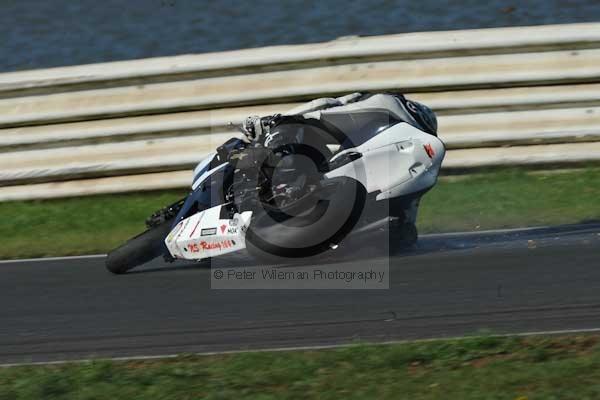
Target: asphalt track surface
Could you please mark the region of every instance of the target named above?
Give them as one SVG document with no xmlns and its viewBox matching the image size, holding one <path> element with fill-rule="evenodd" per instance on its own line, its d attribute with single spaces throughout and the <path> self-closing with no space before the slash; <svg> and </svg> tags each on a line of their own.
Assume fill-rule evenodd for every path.
<svg viewBox="0 0 600 400">
<path fill-rule="evenodd" d="M 326 268 L 342 268 L 346 265 L 390 265 L 390 290 L 210 290 L 211 267 L 201 264 L 154 262 L 130 274 L 115 276 L 105 271 L 103 257 L 11 262 L 0 263 L 0 364 L 106 357 L 148 356 L 182 353 L 340 344 L 358 340 L 377 341 L 458 336 L 486 330 L 495 333 L 507 333 L 600 328 L 600 223 L 522 231 L 426 236 L 421 239 L 418 249 L 391 258 L 373 255 L 365 250 L 326 264 Z M 236 265 L 252 266 L 252 260 L 240 256 L 222 260 L 218 268 Z"/>
</svg>

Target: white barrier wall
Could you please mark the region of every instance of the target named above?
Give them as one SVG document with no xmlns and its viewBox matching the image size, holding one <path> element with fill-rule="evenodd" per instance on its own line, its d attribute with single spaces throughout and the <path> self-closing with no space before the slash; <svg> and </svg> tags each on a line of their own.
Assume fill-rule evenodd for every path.
<svg viewBox="0 0 600 400">
<path fill-rule="evenodd" d="M 351 37 L 318 44 L 275 47 L 79 66 L 0 74 L 0 201 L 180 187 L 189 185 L 190 169 L 202 156 L 232 134 L 226 125 L 252 114 L 268 114 L 284 110 L 311 98 L 364 90 L 395 90 L 433 107 L 439 115 L 440 134 L 449 150 L 444 166 L 446 172 L 501 165 L 572 165 L 600 161 L 600 23 L 403 34 L 363 38 Z"/>
</svg>

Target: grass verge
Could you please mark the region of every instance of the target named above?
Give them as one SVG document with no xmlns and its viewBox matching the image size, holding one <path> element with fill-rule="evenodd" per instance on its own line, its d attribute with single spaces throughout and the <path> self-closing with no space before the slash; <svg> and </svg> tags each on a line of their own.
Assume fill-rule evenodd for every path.
<svg viewBox="0 0 600 400">
<path fill-rule="evenodd" d="M 420 233 L 501 228 L 570 223 L 600 218 L 600 167 L 591 167 L 578 170 L 555 172 L 527 172 L 519 170 L 503 170 L 462 177 L 450 177 L 441 179 L 437 186 L 424 196 L 420 209 L 419 226 Z M 108 251 L 144 229 L 144 220 L 151 212 L 184 196 L 186 191 L 167 191 L 132 194 L 123 194 L 54 200 L 0 203 L 0 235 L 3 239 L 0 248 L 0 259 L 99 253 Z"/>
<path fill-rule="evenodd" d="M 600 399 L 600 337 L 578 336 L 517 338 L 492 336 L 387 345 L 357 345 L 333 350 L 244 353 L 214 356 L 182 356 L 171 359 L 121 362 L 101 361 L 60 365 L 0 368 L 0 399 L 200 399 L 248 398 L 253 399 L 459 399 L 515 399 L 524 400 L 547 399 Z"/>
</svg>

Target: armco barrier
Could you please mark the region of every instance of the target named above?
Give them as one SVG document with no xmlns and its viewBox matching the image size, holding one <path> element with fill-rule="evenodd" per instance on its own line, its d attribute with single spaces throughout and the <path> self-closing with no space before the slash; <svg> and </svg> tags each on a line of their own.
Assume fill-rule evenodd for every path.
<svg viewBox="0 0 600 400">
<path fill-rule="evenodd" d="M 439 115 L 440 134 L 449 150 L 443 169 L 447 172 L 502 165 L 573 165 L 600 161 L 600 23 L 403 34 L 362 38 L 352 37 L 319 44 L 286 46 L 79 66 L 0 74 L 0 200 L 32 199 L 178 187 L 189 184 L 190 168 L 205 154 L 233 133 L 227 125 L 252 114 L 267 114 L 284 111 L 308 99 L 362 90 L 395 90 L 430 105 Z"/>
</svg>

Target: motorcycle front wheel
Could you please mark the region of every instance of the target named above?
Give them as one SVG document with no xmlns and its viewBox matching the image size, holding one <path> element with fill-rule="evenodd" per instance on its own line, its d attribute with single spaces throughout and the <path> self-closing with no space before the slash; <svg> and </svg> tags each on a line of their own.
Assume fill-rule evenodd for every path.
<svg viewBox="0 0 600 400">
<path fill-rule="evenodd" d="M 168 220 L 157 226 L 151 228 L 129 240 L 124 244 L 108 253 L 106 260 L 106 266 L 107 270 L 115 274 L 122 274 L 163 254 L 165 250 L 164 240 L 170 231 L 172 220 Z"/>
</svg>

